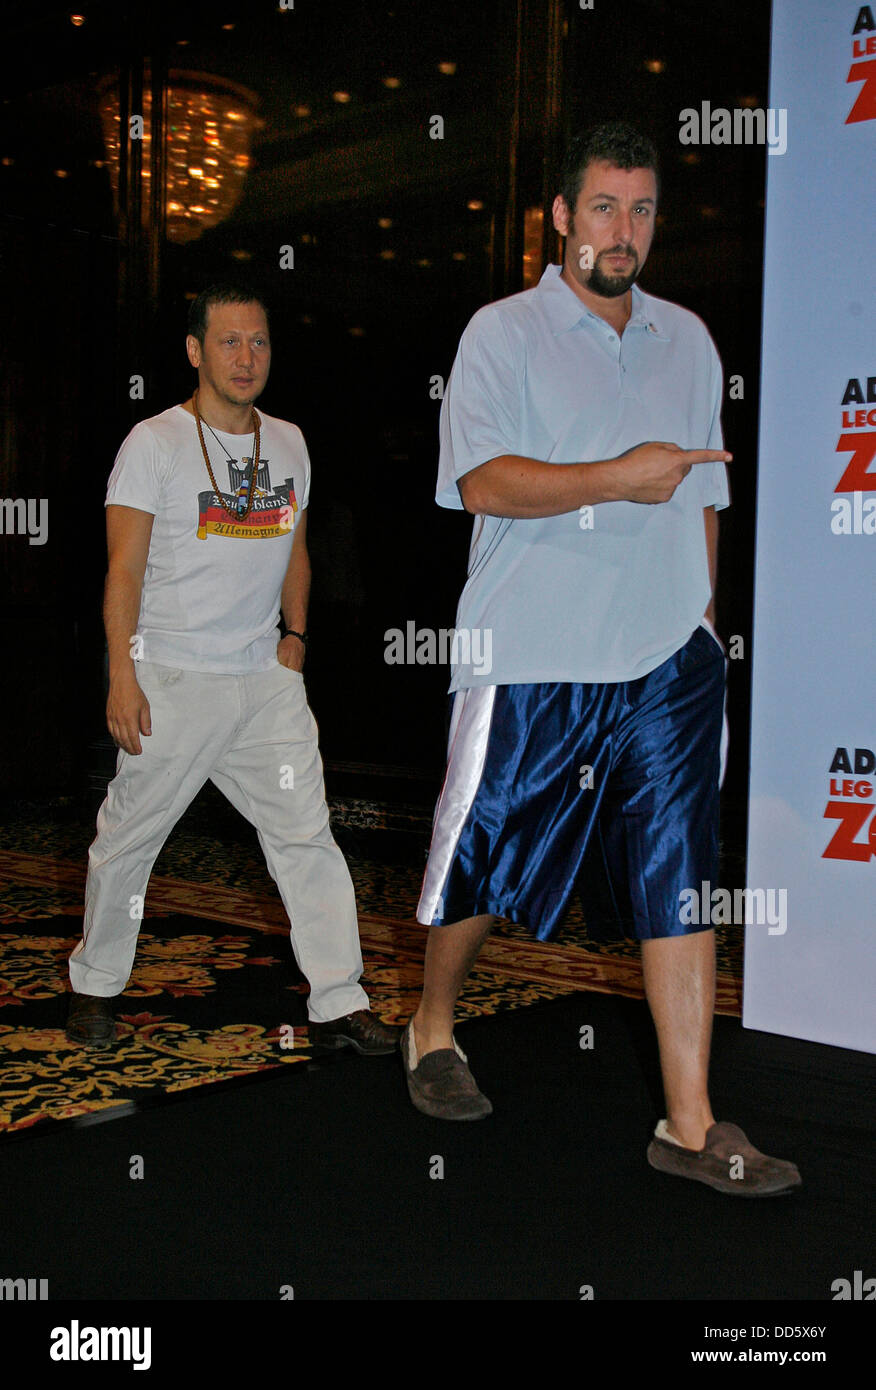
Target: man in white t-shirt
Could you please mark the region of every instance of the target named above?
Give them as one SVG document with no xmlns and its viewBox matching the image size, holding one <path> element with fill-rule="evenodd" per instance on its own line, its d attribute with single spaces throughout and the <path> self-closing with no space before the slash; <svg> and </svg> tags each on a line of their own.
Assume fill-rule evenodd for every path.
<svg viewBox="0 0 876 1390">
<path fill-rule="evenodd" d="M 315 722 L 307 704 L 303 680 L 310 573 L 305 532 L 311 463 L 299 428 L 254 410 L 268 378 L 271 352 L 266 308 L 249 287 L 217 284 L 197 297 L 190 310 L 187 352 L 200 384 L 190 400 L 138 424 L 123 442 L 110 477 L 106 500 L 108 560 L 104 613 L 109 659 L 108 728 L 119 747 L 117 771 L 98 815 L 96 838 L 90 849 L 83 936 L 70 958 L 72 996 L 67 1031 L 70 1040 L 106 1048 L 116 1035 L 111 1001 L 124 990 L 132 969 L 148 879 L 165 837 L 209 778 L 254 826 L 288 915 L 294 957 L 309 983 L 309 1038 L 321 1048 L 352 1047 L 364 1055 L 392 1052 L 399 1034 L 372 1015 L 360 981 L 362 966 L 354 891 L 346 864 L 330 832 Z"/>
<path fill-rule="evenodd" d="M 721 367 L 705 326 L 689 311 L 646 294 L 635 285 L 653 238 L 658 192 L 656 149 L 625 123 L 614 121 L 573 141 L 553 209 L 555 229 L 565 238 L 563 266 L 548 266 L 538 286 L 481 309 L 466 328 L 442 404 L 438 502 L 475 515 L 468 574 L 459 606 L 448 771 L 438 804 L 418 919 L 429 926 L 423 998 L 401 1041 L 409 1094 L 421 1112 L 447 1120 L 474 1120 L 491 1112 L 452 1033 L 456 998 L 496 915 L 527 924 L 543 941 L 553 936 L 580 873 L 589 927 L 617 924 L 642 943 L 644 984 L 658 1036 L 667 1109 L 647 1150 L 651 1166 L 739 1196 L 768 1196 L 800 1185 L 795 1165 L 758 1153 L 738 1126 L 713 1120 L 707 1082 L 715 981 L 714 933 L 707 919 L 684 911 L 690 891 L 717 877 L 719 768 L 721 764 L 725 660 L 712 626 L 718 510 L 729 501 L 720 425 Z"/>
</svg>

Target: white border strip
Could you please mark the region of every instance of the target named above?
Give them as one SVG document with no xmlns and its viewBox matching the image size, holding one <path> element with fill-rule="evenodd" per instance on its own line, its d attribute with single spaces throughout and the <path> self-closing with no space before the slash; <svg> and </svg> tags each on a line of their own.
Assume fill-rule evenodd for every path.
<svg viewBox="0 0 876 1390">
<path fill-rule="evenodd" d="M 435 917 L 443 917 L 443 888 L 465 823 L 483 774 L 497 686 L 481 685 L 456 692 L 448 741 L 448 767 L 434 816 L 432 840 L 416 917 L 423 925 L 430 925 Z"/>
</svg>

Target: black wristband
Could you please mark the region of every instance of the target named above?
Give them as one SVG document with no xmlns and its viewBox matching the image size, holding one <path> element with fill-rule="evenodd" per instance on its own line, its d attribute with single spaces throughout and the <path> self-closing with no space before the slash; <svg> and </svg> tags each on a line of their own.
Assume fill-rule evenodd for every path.
<svg viewBox="0 0 876 1390">
<path fill-rule="evenodd" d="M 293 629 L 286 627 L 284 622 L 283 638 L 284 638 L 290 635 L 297 637 L 306 648 L 307 642 L 307 634 L 299 632 Z"/>
</svg>

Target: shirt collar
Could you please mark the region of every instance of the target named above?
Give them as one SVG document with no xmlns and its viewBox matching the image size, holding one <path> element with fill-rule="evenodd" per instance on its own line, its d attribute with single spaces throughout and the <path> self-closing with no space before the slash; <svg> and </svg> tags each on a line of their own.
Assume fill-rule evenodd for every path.
<svg viewBox="0 0 876 1390">
<path fill-rule="evenodd" d="M 602 325 L 606 322 L 586 307 L 573 291 L 561 278 L 561 265 L 549 264 L 544 271 L 537 289 L 552 331 L 558 335 L 588 321 Z M 665 341 L 669 341 L 669 335 L 661 324 L 659 311 L 655 311 L 655 301 L 634 284 L 632 288 L 632 311 L 627 327 L 642 327 L 653 337 Z"/>
</svg>

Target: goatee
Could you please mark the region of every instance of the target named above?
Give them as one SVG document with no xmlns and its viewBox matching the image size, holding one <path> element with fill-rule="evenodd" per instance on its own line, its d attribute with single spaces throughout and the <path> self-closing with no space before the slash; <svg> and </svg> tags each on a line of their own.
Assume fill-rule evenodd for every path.
<svg viewBox="0 0 876 1390">
<path fill-rule="evenodd" d="M 599 264 L 602 253 L 600 253 L 587 281 L 587 289 L 596 294 L 608 298 L 622 297 L 631 287 L 635 281 L 639 272 L 638 258 L 633 256 L 634 264 L 632 270 L 624 274 L 616 274 L 608 275 L 604 273 Z M 606 254 L 618 254 L 610 252 Z"/>
</svg>

